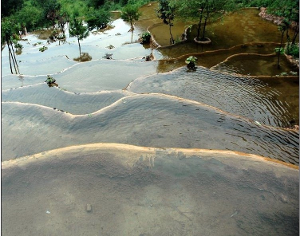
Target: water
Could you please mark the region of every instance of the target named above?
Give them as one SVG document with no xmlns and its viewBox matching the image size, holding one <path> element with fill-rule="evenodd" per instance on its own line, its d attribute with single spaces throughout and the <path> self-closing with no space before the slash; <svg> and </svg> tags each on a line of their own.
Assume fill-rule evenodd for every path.
<svg viewBox="0 0 300 236">
<path fill-rule="evenodd" d="M 7 235 L 155 235 L 199 235 L 199 231 L 204 235 L 297 235 L 299 230 L 298 222 L 299 201 L 298 170 L 264 160 L 259 157 L 231 153 L 203 150 L 146 148 L 116 144 L 90 144 L 42 153 L 31 157 L 3 163 L 2 168 L 2 234 Z"/>
<path fill-rule="evenodd" d="M 130 25 L 117 18 L 113 23 L 114 28 L 100 33 L 92 34 L 81 42 L 83 52 L 89 52 L 93 61 L 78 63 L 73 60 L 79 53 L 76 38 L 69 38 L 66 44 L 53 43 L 49 45 L 34 35 L 27 35 L 22 54 L 17 56 L 22 75 L 10 75 L 7 49 L 2 50 L 2 180 L 3 234 L 11 235 L 198 235 L 200 231 L 203 235 L 298 235 L 299 187 L 299 133 L 286 127 L 299 123 L 299 82 L 297 76 L 275 77 L 268 61 L 258 60 L 271 54 L 279 41 L 266 32 L 275 32 L 275 27 L 271 23 L 263 21 L 256 16 L 257 10 L 245 10 L 245 14 L 231 15 L 221 23 L 210 23 L 209 37 L 215 42 L 207 48 L 200 47 L 189 41 L 170 47 L 151 49 L 136 42 L 142 32 L 153 24 L 163 37 L 168 36 L 168 31 L 162 30 L 153 10 L 157 4 L 142 7 L 143 14 L 133 33 L 128 32 Z M 191 54 L 198 57 L 197 71 L 187 71 L 184 61 Z M 232 24 L 238 15 L 241 22 L 242 32 L 231 31 L 227 26 Z M 44 83 L 49 73 L 56 79 L 57 87 L 49 87 Z M 229 34 L 226 40 L 220 40 L 219 31 L 224 27 Z M 290 65 L 282 59 L 282 71 L 288 71 Z M 155 61 L 145 61 L 145 56 L 154 53 Z M 42 44 L 49 48 L 44 53 L 37 51 Z M 113 53 L 112 60 L 107 60 L 102 57 L 107 53 Z M 241 52 L 260 54 L 255 56 L 241 56 Z M 185 23 L 177 27 L 179 33 Z"/>
</svg>

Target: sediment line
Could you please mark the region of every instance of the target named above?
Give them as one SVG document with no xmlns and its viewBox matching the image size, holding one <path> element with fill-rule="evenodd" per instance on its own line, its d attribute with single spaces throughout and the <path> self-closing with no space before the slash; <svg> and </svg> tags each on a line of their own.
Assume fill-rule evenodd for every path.
<svg viewBox="0 0 300 236">
<path fill-rule="evenodd" d="M 132 94 L 119 99 L 111 104 L 94 112 L 87 114 L 79 115 L 75 115 L 71 113 L 57 109 L 57 111 L 62 112 L 63 112 L 74 119 L 74 118 L 81 117 L 85 117 L 88 115 L 97 115 L 105 112 L 111 108 L 116 107 L 116 106 L 121 104 L 126 100 L 131 98 L 146 97 L 159 97 L 163 99 L 165 98 L 169 100 L 173 100 L 183 102 L 189 103 L 193 105 L 211 109 L 215 112 L 221 113 L 227 116 L 232 117 L 236 119 L 241 119 L 245 121 L 250 123 L 255 124 L 255 121 L 248 118 L 230 113 L 222 110 L 216 107 L 206 104 L 197 101 L 179 97 L 172 95 L 160 93 L 140 93 L 142 94 L 132 92 Z M 47 106 L 46 106 L 38 104 L 29 103 L 15 102 L 3 102 L 1 103 L 13 104 L 17 104 L 30 106 L 34 106 L 48 109 L 52 110 L 54 109 Z M 292 130 L 287 128 L 277 127 L 267 125 L 263 124 L 260 124 L 261 127 L 270 129 L 275 130 L 282 130 L 292 132 L 297 132 L 296 130 Z"/>
<path fill-rule="evenodd" d="M 189 149 L 185 148 L 163 148 L 149 147 L 137 146 L 128 144 L 114 143 L 91 143 L 93 144 L 88 144 L 72 146 L 65 147 L 42 152 L 31 155 L 20 157 L 16 159 L 4 161 L 2 163 L 2 169 L 5 170 L 15 165 L 19 165 L 28 164 L 31 162 L 35 162 L 41 159 L 53 158 L 57 158 L 57 155 L 62 154 L 68 152 L 84 151 L 86 149 L 87 151 L 96 150 L 110 151 L 141 152 L 145 154 L 153 155 L 158 152 L 165 152 L 168 154 L 175 153 L 179 154 L 180 152 L 188 156 L 185 158 L 189 158 L 195 155 L 201 155 L 201 157 L 206 157 L 215 158 L 210 155 L 224 155 L 231 156 L 225 158 L 236 158 L 239 156 L 249 158 L 253 161 L 266 162 L 275 166 L 279 165 L 287 167 L 295 170 L 299 170 L 299 167 L 295 165 L 278 160 L 273 159 L 254 154 L 245 153 L 237 151 L 218 150 L 208 149 L 201 149 L 193 148 Z"/>
</svg>

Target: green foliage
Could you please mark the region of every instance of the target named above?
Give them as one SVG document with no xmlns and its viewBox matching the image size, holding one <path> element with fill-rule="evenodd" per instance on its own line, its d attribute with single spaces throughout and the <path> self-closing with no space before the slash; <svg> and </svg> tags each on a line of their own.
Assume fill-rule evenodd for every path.
<svg viewBox="0 0 300 236">
<path fill-rule="evenodd" d="M 211 19 L 218 18 L 226 12 L 234 11 L 242 7 L 244 5 L 238 0 L 220 0 L 216 1 L 214 0 L 183 0 L 179 1 L 173 0 L 176 4 L 177 14 L 181 19 L 186 20 L 188 19 L 193 20 L 198 20 L 197 35 L 197 40 L 205 40 L 205 35 L 207 22 Z"/>
<path fill-rule="evenodd" d="M 71 37 L 77 37 L 78 44 L 79 48 L 79 57 L 81 57 L 81 51 L 80 40 L 82 40 L 88 36 L 89 34 L 89 32 L 88 27 L 83 25 L 83 20 L 78 16 L 79 14 L 78 12 L 74 12 L 73 15 L 73 17 L 70 22 L 69 29 L 69 33 Z"/>
<path fill-rule="evenodd" d="M 189 56 L 185 61 L 186 64 L 192 63 L 196 63 L 198 59 L 196 58 L 198 57 L 193 56 Z"/>
<path fill-rule="evenodd" d="M 89 35 L 88 27 L 83 25 L 83 20 L 78 17 L 73 17 L 70 22 L 69 33 L 71 37 L 77 37 L 79 41 L 85 38 Z"/>
<path fill-rule="evenodd" d="M 13 14 L 17 11 L 21 9 L 23 5 L 24 0 L 3 0 L 5 1 L 1 1 L 1 17 L 7 17 Z"/>
<path fill-rule="evenodd" d="M 139 10 L 139 7 L 137 5 L 133 5 L 129 4 L 122 8 L 121 18 L 125 21 L 129 22 L 131 25 L 131 30 L 135 29 L 134 28 L 133 25 L 134 21 L 137 21 L 141 15 L 138 10 Z"/>
<path fill-rule="evenodd" d="M 5 41 L 6 42 L 9 40 L 13 40 L 14 37 L 17 37 L 18 33 L 18 32 L 21 28 L 20 23 L 19 25 L 13 17 L 6 17 L 1 19 L 1 39 L 2 45 Z"/>
<path fill-rule="evenodd" d="M 190 70 L 195 70 L 196 68 L 197 57 L 193 56 L 189 56 L 185 61 L 186 65 L 187 63 L 187 68 Z"/>
<path fill-rule="evenodd" d="M 45 46 L 42 47 L 38 49 L 40 50 L 38 51 L 43 52 L 49 48 Z"/>
<path fill-rule="evenodd" d="M 49 75 L 47 75 L 47 79 L 45 81 L 48 85 L 56 82 L 56 80 L 54 78 Z"/>
<path fill-rule="evenodd" d="M 157 10 L 157 16 L 161 19 L 162 19 L 164 23 L 169 25 L 172 24 L 171 21 L 174 20 L 175 14 L 175 5 L 172 5 L 170 1 L 168 0 L 159 0 L 159 6 Z"/>
<path fill-rule="evenodd" d="M 299 58 L 299 45 L 294 44 L 291 44 L 287 45 L 287 46 L 285 50 L 285 53 L 292 56 L 296 58 Z"/>
<path fill-rule="evenodd" d="M 150 43 L 151 35 L 149 32 L 144 32 L 141 36 L 141 43 L 144 44 Z"/>
<path fill-rule="evenodd" d="M 110 20 L 110 16 L 109 12 L 104 10 L 105 9 L 98 9 L 90 8 L 86 18 L 86 21 L 88 25 L 89 30 L 97 29 L 101 29 L 106 28 L 107 25 Z"/>
<path fill-rule="evenodd" d="M 173 37 L 171 27 L 173 26 L 173 22 L 172 21 L 174 20 L 176 7 L 177 5 L 172 2 L 169 0 L 159 0 L 159 8 L 156 10 L 157 14 L 158 17 L 164 21 L 162 22 L 168 25 L 169 25 L 170 39 L 170 43 L 171 45 L 175 43 L 175 41 Z"/>
<path fill-rule="evenodd" d="M 22 9 L 15 13 L 14 16 L 17 22 L 25 26 L 29 31 L 35 29 L 37 26 L 42 25 L 43 19 L 43 9 L 40 7 L 33 5 L 33 3 L 29 0 L 24 2 Z"/>
<path fill-rule="evenodd" d="M 23 47 L 24 46 L 19 43 L 17 41 L 15 44 L 14 42 L 14 47 L 17 49 L 22 49 Z"/>
<path fill-rule="evenodd" d="M 284 54 L 284 48 L 280 47 L 278 47 L 274 49 L 275 53 L 282 55 Z"/>
</svg>

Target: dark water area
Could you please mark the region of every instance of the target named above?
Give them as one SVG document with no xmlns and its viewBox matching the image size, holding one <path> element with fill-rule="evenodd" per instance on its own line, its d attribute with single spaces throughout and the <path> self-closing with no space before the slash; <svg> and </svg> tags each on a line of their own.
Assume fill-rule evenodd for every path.
<svg viewBox="0 0 300 236">
<path fill-rule="evenodd" d="M 273 79 L 269 79 L 269 83 L 264 82 L 259 79 L 248 78 L 244 77 L 239 77 L 227 74 L 223 74 L 200 67 L 195 71 L 189 73 L 184 67 L 168 73 L 163 73 L 142 78 L 137 79 L 130 84 L 127 89 L 136 93 L 163 93 L 197 101 L 220 109 L 224 111 L 256 121 L 262 124 L 280 127 L 289 127 L 291 119 L 299 122 L 298 116 L 299 110 L 297 107 L 298 86 L 297 85 L 298 79 L 281 79 L 282 84 L 275 87 L 272 84 Z M 277 90 L 281 88 L 287 88 L 284 90 Z"/>
<path fill-rule="evenodd" d="M 298 68 L 294 66 L 289 62 L 285 56 L 279 56 L 279 68 L 278 65 L 278 56 L 276 55 L 267 56 L 255 55 L 247 55 L 239 55 L 233 56 L 229 58 L 225 61 L 213 67 L 212 69 L 222 72 L 234 73 L 239 74 L 255 76 L 263 75 L 276 76 L 282 75 L 283 73 L 287 75 L 293 75 L 298 77 Z M 261 68 L 258 72 L 257 68 Z"/>
</svg>

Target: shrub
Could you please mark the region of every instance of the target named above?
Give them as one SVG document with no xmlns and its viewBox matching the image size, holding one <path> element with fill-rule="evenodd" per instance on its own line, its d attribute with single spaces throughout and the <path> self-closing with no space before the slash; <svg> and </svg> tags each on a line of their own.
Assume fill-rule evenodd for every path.
<svg viewBox="0 0 300 236">
<path fill-rule="evenodd" d="M 285 53 L 294 57 L 299 58 L 299 46 L 295 44 L 290 44 L 292 45 L 288 45 L 286 48 Z"/>
<path fill-rule="evenodd" d="M 149 32 L 144 32 L 141 37 L 141 42 L 142 44 L 146 44 L 150 43 L 151 35 Z"/>
</svg>

